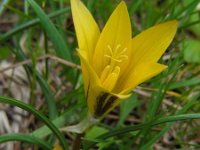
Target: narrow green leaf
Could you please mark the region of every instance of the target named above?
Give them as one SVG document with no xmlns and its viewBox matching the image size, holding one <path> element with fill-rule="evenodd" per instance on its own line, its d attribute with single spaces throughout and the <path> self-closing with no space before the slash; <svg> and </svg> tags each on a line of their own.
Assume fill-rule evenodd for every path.
<svg viewBox="0 0 200 150">
<path fill-rule="evenodd" d="M 158 119 L 154 121 L 155 122 L 141 124 L 127 127 L 119 129 L 114 129 L 108 133 L 102 135 L 97 138 L 97 142 L 99 140 L 104 140 L 111 137 L 116 136 L 117 136 L 131 132 L 139 130 L 146 126 L 148 126 L 148 125 L 152 127 L 153 126 L 154 126 L 165 123 L 179 121 L 194 119 L 200 119 L 200 113 L 196 113 L 198 114 L 185 114 L 170 116 L 163 118 Z M 91 143 L 87 145 L 85 149 L 88 149 L 92 147 L 96 142 L 92 141 L 94 142 L 91 142 Z"/>
<path fill-rule="evenodd" d="M 93 127 L 89 130 L 87 132 L 85 136 L 84 135 L 84 139 L 91 141 L 97 137 L 103 134 L 108 132 L 108 129 L 107 129 L 103 127 L 95 126 Z M 107 146 L 111 143 L 115 141 L 114 138 L 110 138 L 106 140 L 98 141 L 101 143 L 98 143 L 98 149 L 106 149 Z M 96 142 L 99 142 L 97 141 L 93 140 Z"/>
<path fill-rule="evenodd" d="M 59 57 L 60 57 L 66 60 L 72 61 L 72 60 L 69 48 L 68 47 L 66 44 L 66 43 L 56 28 L 48 17 L 40 7 L 34 0 L 27 0 L 31 6 L 32 7 L 39 18 L 42 26 L 51 40 L 53 44 L 55 50 Z"/>
<path fill-rule="evenodd" d="M 199 0 L 193 0 L 192 2 L 188 3 L 185 7 L 180 10 L 175 14 L 174 18 L 180 17 L 183 18 L 190 15 L 195 9 L 197 5 L 199 2 Z M 186 1 L 184 2 L 188 2 L 190 1 Z"/>
<path fill-rule="evenodd" d="M 40 120 L 49 127 L 52 131 L 57 137 L 62 145 L 64 150 L 67 150 L 68 148 L 66 141 L 63 135 L 58 129 L 51 121 L 38 111 L 31 106 L 19 100 L 11 98 L 7 98 L 7 97 L 0 96 L 0 102 L 8 104 L 15 106 L 16 106 L 31 113 L 37 118 Z"/>
<path fill-rule="evenodd" d="M 25 23 L 18 25 L 10 30 L 4 34 L 0 36 L 0 42 L 7 40 L 7 39 L 16 34 L 26 29 L 36 25 L 39 23 L 40 23 L 40 19 L 38 18 L 36 18 L 29 21 L 26 21 Z M 47 16 L 50 18 L 58 16 L 67 12 L 71 9 L 68 8 L 65 8 L 51 13 Z"/>
<path fill-rule="evenodd" d="M 42 148 L 46 150 L 52 150 L 52 144 L 49 143 L 41 139 L 30 135 L 17 133 L 13 133 L 11 134 L 1 135 L 0 138 L 0 143 L 2 143 L 12 141 L 20 141 L 29 143 L 37 145 Z"/>
<path fill-rule="evenodd" d="M 52 121 L 53 124 L 58 128 L 60 128 L 64 126 L 69 119 L 74 110 L 78 108 L 79 107 L 81 106 L 77 105 L 72 107 L 71 107 L 67 109 L 65 113 L 58 117 L 53 120 Z M 53 132 L 45 125 L 40 128 L 32 132 L 33 133 L 30 133 L 36 137 L 43 138 L 47 136 Z"/>
<path fill-rule="evenodd" d="M 200 113 L 195 113 L 197 114 L 183 114 L 177 115 L 169 116 L 165 118 L 161 118 L 157 120 L 153 123 L 154 126 L 160 124 L 169 122 L 180 121 L 192 119 L 199 119 L 200 117 Z"/>
<path fill-rule="evenodd" d="M 169 86 L 169 90 L 171 90 L 183 87 L 190 86 L 199 85 L 200 83 L 200 79 L 198 78 L 194 78 L 186 80 L 173 83 Z"/>
<path fill-rule="evenodd" d="M 157 80 L 155 83 L 155 84 L 159 90 L 154 92 L 151 97 L 150 101 L 150 105 L 149 103 L 146 115 L 145 122 L 152 122 L 158 117 L 158 113 L 157 113 L 159 109 L 160 105 L 161 105 L 165 95 L 165 93 L 168 89 L 170 84 L 174 82 L 173 81 L 178 71 L 179 70 L 175 70 L 172 75 L 171 79 L 169 80 L 167 84 L 159 84 L 162 82 L 163 78 L 160 79 L 162 80 Z M 146 125 L 136 136 L 136 138 L 140 136 L 142 136 L 141 144 L 142 143 L 146 143 L 147 140 L 148 142 L 149 135 L 150 129 L 151 131 L 151 127 L 150 125 Z M 170 70 L 167 71 L 170 72 Z"/>
<path fill-rule="evenodd" d="M 175 122 L 171 122 L 167 124 L 160 132 L 153 136 L 153 138 L 151 138 L 148 142 L 143 145 L 142 146 L 140 149 L 141 150 L 145 150 L 152 145 L 162 137 L 170 128 L 174 123 Z M 200 93 L 194 96 L 193 97 L 186 105 L 184 105 L 182 109 L 177 112 L 177 115 L 184 113 L 193 106 L 194 106 L 197 101 L 197 100 L 200 96 Z"/>
<path fill-rule="evenodd" d="M 139 150 L 145 150 L 151 146 L 153 144 L 165 134 L 163 133 L 166 133 L 170 128 L 173 124 L 173 122 L 168 123 L 158 134 L 157 134 L 151 139 L 146 143 L 144 145 L 140 145 L 143 147 L 139 148 Z"/>
<path fill-rule="evenodd" d="M 30 17 L 26 14 L 20 10 L 16 8 L 14 7 L 16 6 L 13 7 L 9 5 L 4 6 L 15 14 L 23 18 L 30 19 Z"/>
<path fill-rule="evenodd" d="M 53 94 L 52 94 L 50 89 L 46 82 L 38 72 L 36 72 L 37 79 L 39 83 L 41 88 L 42 88 L 43 94 L 44 94 L 46 99 L 47 99 L 47 101 L 49 112 L 50 119 L 51 119 L 55 118 L 58 114 L 56 106 L 55 101 Z"/>
<path fill-rule="evenodd" d="M 47 100 L 47 105 L 49 113 L 49 115 L 50 119 L 54 119 L 58 114 L 58 112 L 56 106 L 54 97 L 51 90 L 50 89 L 48 85 L 44 79 L 43 79 L 41 75 L 37 70 L 36 73 L 36 78 L 40 85 L 42 91 L 45 97 L 46 102 Z M 20 61 L 24 61 L 27 60 L 25 55 L 21 49 L 17 47 L 18 53 L 16 53 L 17 57 Z M 33 71 L 33 67 L 32 66 L 27 64 L 26 66 L 25 64 L 25 68 L 31 75 Z"/>
<path fill-rule="evenodd" d="M 144 102 L 142 101 L 137 99 L 137 98 L 136 94 L 131 94 L 133 95 L 126 100 L 120 104 L 120 114 L 118 124 L 117 122 L 117 127 L 121 126 L 124 122 L 127 117 L 133 109 L 134 108 L 142 104 Z"/>
</svg>

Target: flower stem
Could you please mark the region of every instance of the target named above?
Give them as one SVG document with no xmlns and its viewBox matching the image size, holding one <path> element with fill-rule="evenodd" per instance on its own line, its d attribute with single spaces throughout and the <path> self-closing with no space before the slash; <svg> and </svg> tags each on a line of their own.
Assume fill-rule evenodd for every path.
<svg viewBox="0 0 200 150">
<path fill-rule="evenodd" d="M 96 119 L 94 118 L 89 114 L 86 118 L 79 123 L 75 125 L 65 127 L 60 129 L 61 131 L 66 132 L 73 132 L 79 134 L 81 134 L 85 132 L 85 130 L 86 130 L 99 122 L 99 119 Z"/>
<path fill-rule="evenodd" d="M 61 131 L 66 132 L 71 132 L 76 133 L 76 136 L 73 142 L 72 149 L 73 150 L 80 150 L 80 149 L 82 146 L 82 138 L 84 135 L 86 130 L 90 128 L 99 122 L 100 120 L 95 118 L 90 114 L 88 114 L 87 117 L 77 124 L 75 125 L 65 127 L 60 129 Z"/>
<path fill-rule="evenodd" d="M 72 150 L 80 150 L 80 149 L 82 145 L 82 138 L 84 135 L 84 133 L 79 134 L 79 132 L 76 136 L 75 141 L 74 139 Z"/>
</svg>

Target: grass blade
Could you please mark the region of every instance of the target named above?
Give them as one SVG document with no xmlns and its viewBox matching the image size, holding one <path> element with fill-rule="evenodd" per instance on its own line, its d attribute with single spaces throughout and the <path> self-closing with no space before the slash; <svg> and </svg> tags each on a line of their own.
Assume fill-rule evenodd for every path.
<svg viewBox="0 0 200 150">
<path fill-rule="evenodd" d="M 200 79 L 198 78 L 194 78 L 192 79 L 187 80 L 176 82 L 177 83 L 173 83 L 169 86 L 169 90 L 171 90 L 183 87 L 189 86 L 193 86 L 199 84 L 200 84 Z"/>
<path fill-rule="evenodd" d="M 33 19 L 17 26 L 14 28 L 13 28 L 4 34 L 0 36 L 0 42 L 7 40 L 7 39 L 16 34 L 28 28 L 33 27 L 33 26 L 38 24 L 39 22 L 40 24 L 40 19 L 38 18 L 34 18 L 36 19 Z M 66 8 L 59 10 L 52 13 L 46 16 L 50 18 L 58 16 L 63 14 L 67 12 L 69 12 L 70 9 L 69 8 Z"/>
<path fill-rule="evenodd" d="M 155 126 L 161 124 L 169 122 L 180 121 L 192 119 L 199 119 L 200 117 L 200 113 L 195 113 L 197 114 L 185 114 L 177 115 L 169 116 L 164 118 L 160 118 L 160 119 L 154 121 L 151 126 Z M 135 131 L 143 128 L 144 126 L 149 124 L 150 125 L 149 123 L 144 123 L 146 124 L 143 124 L 132 126 L 127 127 L 119 129 L 113 130 L 112 132 L 102 135 L 101 134 L 101 139 L 110 138 L 108 137 L 116 136 L 122 134 L 126 134 L 124 133 Z"/>
<path fill-rule="evenodd" d="M 186 6 L 178 12 L 177 13 L 175 17 L 175 18 L 179 17 L 184 18 L 187 16 L 188 16 L 194 11 L 197 6 L 199 2 L 199 0 L 194 0 Z"/>
<path fill-rule="evenodd" d="M 27 0 L 31 6 L 32 7 L 39 18 L 42 26 L 51 40 L 55 49 L 56 52 L 58 56 L 66 60 L 72 61 L 72 60 L 71 56 L 70 51 L 64 40 L 56 28 L 51 21 L 40 7 L 37 3 L 32 0 Z"/>
<path fill-rule="evenodd" d="M 16 133 L 12 133 L 12 134 L 1 135 L 0 138 L 0 143 L 2 143 L 10 141 L 20 141 L 29 143 L 37 145 L 42 148 L 46 150 L 52 150 L 52 145 L 49 143 L 39 138 L 37 138 L 33 136 L 25 134 Z"/>
<path fill-rule="evenodd" d="M 71 107 L 67 109 L 65 113 L 53 120 L 52 119 L 53 124 L 57 127 L 60 128 L 64 126 L 68 120 L 69 117 L 70 119 L 71 114 L 80 106 L 73 106 L 75 107 Z M 32 132 L 31 134 L 37 137 L 42 138 L 46 137 L 47 136 L 53 132 L 45 125 L 40 128 Z"/>
<path fill-rule="evenodd" d="M 146 123 L 138 125 L 131 126 L 119 129 L 115 129 L 108 133 L 106 133 L 98 137 L 96 141 L 101 141 L 114 136 L 118 136 L 124 134 L 142 129 L 143 127 L 148 126 L 148 125 L 152 127 L 153 126 L 154 126 L 165 123 L 177 121 L 180 121 L 192 119 L 200 119 L 200 113 L 195 113 L 197 114 L 185 114 L 169 116 L 164 118 L 161 118 L 156 120 L 152 123 Z M 89 144 L 87 144 L 86 149 L 88 149 L 92 147 L 96 142 L 95 143 L 94 141 Z"/>
<path fill-rule="evenodd" d="M 152 138 L 144 145 L 141 147 L 141 150 L 144 150 L 151 146 L 153 144 L 161 138 L 170 128 L 170 127 L 175 123 L 171 122 L 169 123 L 157 134 Z M 198 94 L 194 96 L 181 110 L 179 110 L 177 114 L 181 114 L 184 113 L 193 106 L 194 106 L 194 105 L 199 97 L 200 97 L 200 94 Z"/>
<path fill-rule="evenodd" d="M 36 71 L 36 78 L 40 85 L 42 91 L 43 91 L 45 98 L 46 102 L 47 100 L 47 105 L 49 113 L 49 115 L 50 119 L 54 119 L 58 114 L 58 112 L 56 106 L 54 97 L 51 90 L 50 89 L 48 85 L 44 79 L 42 77 L 39 72 Z M 26 57 L 23 52 L 20 48 L 16 49 L 18 50 L 17 57 L 20 61 L 25 61 L 26 59 Z M 33 71 L 33 67 L 32 66 L 27 64 L 26 66 L 25 64 L 25 68 L 31 75 Z"/>
<path fill-rule="evenodd" d="M 1 96 L 0 97 L 0 102 L 3 103 L 9 104 L 15 106 L 16 106 L 31 113 L 37 118 L 40 120 L 49 127 L 52 131 L 57 137 L 62 145 L 64 150 L 67 150 L 68 148 L 66 141 L 63 135 L 62 134 L 54 124 L 46 117 L 38 111 L 31 106 L 23 102 L 16 99 L 9 98 Z"/>
</svg>

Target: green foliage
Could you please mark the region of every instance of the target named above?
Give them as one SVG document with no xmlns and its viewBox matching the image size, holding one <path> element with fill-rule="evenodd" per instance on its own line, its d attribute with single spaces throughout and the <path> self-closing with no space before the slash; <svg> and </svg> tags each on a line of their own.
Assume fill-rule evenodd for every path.
<svg viewBox="0 0 200 150">
<path fill-rule="evenodd" d="M 60 128 L 72 125 L 80 122 L 87 115 L 87 106 L 84 92 L 81 72 L 75 66 L 80 64 L 78 56 L 75 50 L 77 46 L 77 42 L 70 10 L 70 0 L 65 0 L 35 1 L 37 0 L 17 1 L 2 0 L 0 8 L 0 74 L 4 77 L 0 83 L 0 104 L 5 103 L 12 106 L 18 107 L 28 112 L 34 119 L 33 123 L 25 129 L 26 133 L 9 133 L 0 135 L 0 143 L 11 141 L 20 141 L 35 145 L 43 149 L 52 149 L 56 143 L 60 143 L 64 149 L 71 149 L 73 141 L 76 135 L 69 133 L 59 131 Z M 186 149 L 197 149 L 199 145 L 195 145 L 195 134 L 199 131 L 200 123 L 195 119 L 200 119 L 200 106 L 199 102 L 200 96 L 200 73 L 199 69 L 200 57 L 200 12 L 199 8 L 200 0 L 151 0 L 138 0 L 136 1 L 126 0 L 132 24 L 133 32 L 134 36 L 151 26 L 168 20 L 177 19 L 179 23 L 178 31 L 172 44 L 168 49 L 166 53 L 160 61 L 168 66 L 167 70 L 158 76 L 141 85 L 135 90 L 133 95 L 124 101 L 98 124 L 87 130 L 82 139 L 83 150 L 98 147 L 98 149 L 137 149 L 141 150 L 152 149 L 159 144 L 162 146 L 166 144 L 163 138 L 174 138 L 171 143 L 167 148 L 172 149 L 179 147 Z M 121 0 L 82 0 L 94 16 L 102 29 L 111 13 Z M 26 73 L 23 81 L 29 92 L 30 98 L 25 103 L 23 99 L 19 100 L 10 97 L 14 97 L 10 86 L 21 79 L 15 76 L 15 72 L 19 69 L 17 65 L 22 66 Z M 10 67 L 14 69 L 10 77 L 4 69 L 4 66 L 1 67 L 1 62 L 10 62 L 18 64 Z M 15 16 L 10 20 L 6 21 L 12 25 L 7 28 L 2 22 L 8 16 Z M 1 88 L 1 84 L 5 82 L 8 86 Z M 177 136 L 170 135 L 172 129 Z M 22 85 L 18 84 L 18 91 Z M 26 148 L 27 144 L 21 146 Z"/>
<path fill-rule="evenodd" d="M 121 103 L 120 107 L 120 111 L 119 120 L 117 124 L 118 127 L 122 125 L 133 109 L 141 105 L 143 102 L 142 100 L 138 100 L 136 95 L 134 93 L 133 95 L 123 102 Z"/>
<path fill-rule="evenodd" d="M 13 134 L 1 135 L 0 138 L 0 143 L 2 143 L 10 141 L 21 141 L 29 143 L 35 144 L 39 146 L 44 149 L 48 150 L 52 150 L 52 146 L 53 148 L 52 144 L 48 143 L 45 141 L 39 138 L 35 137 L 31 135 L 23 134 L 19 134 L 15 133 L 17 134 Z"/>
<path fill-rule="evenodd" d="M 184 60 L 189 63 L 200 63 L 200 44 L 199 40 L 189 40 L 185 42 L 184 56 Z"/>
<path fill-rule="evenodd" d="M 5 97 L 0 96 L 0 102 L 3 103 L 8 103 L 8 104 L 16 106 L 31 113 L 31 114 L 35 115 L 35 117 L 39 119 L 47 125 L 58 138 L 60 141 L 63 147 L 63 149 L 67 150 L 68 148 L 67 149 L 67 144 L 64 138 L 64 137 L 51 121 L 38 111 L 34 109 L 34 108 L 29 105 L 22 102 L 18 100 Z"/>
<path fill-rule="evenodd" d="M 1 47 L 0 50 L 1 51 L 0 55 L 0 59 L 3 59 L 1 60 L 8 58 L 11 54 L 11 53 L 8 47 Z"/>
</svg>

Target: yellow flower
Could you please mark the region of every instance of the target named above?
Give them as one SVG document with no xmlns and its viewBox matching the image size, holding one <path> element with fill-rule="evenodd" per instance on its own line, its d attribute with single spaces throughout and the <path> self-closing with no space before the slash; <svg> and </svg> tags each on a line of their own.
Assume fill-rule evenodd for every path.
<svg viewBox="0 0 200 150">
<path fill-rule="evenodd" d="M 83 76 L 85 93 L 90 114 L 95 117 L 102 117 L 116 106 L 123 100 L 130 96 L 131 90 L 139 84 L 149 79 L 163 71 L 167 66 L 157 63 L 157 62 L 169 45 L 174 37 L 177 27 L 177 21 L 173 20 L 165 23 L 156 25 L 146 30 L 133 38 L 132 37 L 131 25 L 129 16 L 125 2 L 123 1 L 119 4 L 110 17 L 107 22 L 101 33 L 99 28 L 96 23 L 91 14 L 80 0 L 71 0 L 72 13 L 79 46 L 78 51 L 80 57 Z"/>
</svg>

